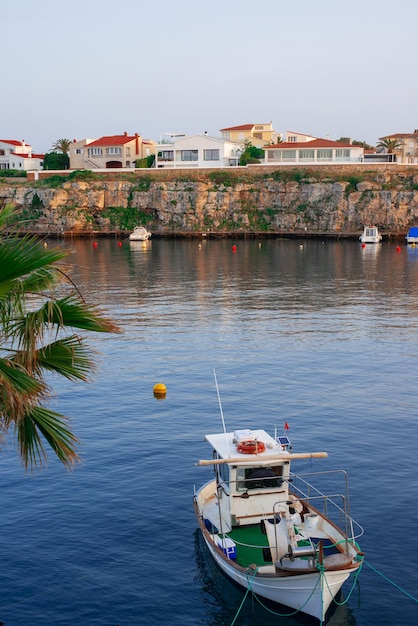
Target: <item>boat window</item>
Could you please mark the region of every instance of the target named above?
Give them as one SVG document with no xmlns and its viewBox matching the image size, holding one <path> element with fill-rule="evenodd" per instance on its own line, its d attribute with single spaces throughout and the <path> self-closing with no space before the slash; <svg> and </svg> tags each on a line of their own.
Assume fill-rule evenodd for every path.
<svg viewBox="0 0 418 626">
<path fill-rule="evenodd" d="M 237 468 L 237 491 L 242 491 L 256 489 L 268 489 L 280 487 L 283 483 L 282 477 L 283 471 L 283 466 L 277 466 L 269 467 L 261 466 L 263 467 L 243 468 Z"/>
<path fill-rule="evenodd" d="M 229 482 L 229 468 L 227 464 L 220 464 L 218 465 L 219 469 L 219 481 L 228 484 Z"/>
</svg>

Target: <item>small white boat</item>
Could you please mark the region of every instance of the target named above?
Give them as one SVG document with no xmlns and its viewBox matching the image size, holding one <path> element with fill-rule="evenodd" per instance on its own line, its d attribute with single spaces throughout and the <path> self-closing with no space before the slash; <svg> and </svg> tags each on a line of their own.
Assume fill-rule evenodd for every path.
<svg viewBox="0 0 418 626">
<path fill-rule="evenodd" d="M 327 611 L 346 580 L 354 573 L 353 585 L 361 568 L 363 557 L 357 542 L 364 530 L 350 516 L 347 473 L 341 470 L 316 472 L 311 475 L 331 485 L 331 479 L 340 478 L 343 485 L 334 486 L 328 495 L 310 483 L 309 473 L 293 474 L 290 466 L 299 459 L 320 458 L 328 455 L 324 452 L 303 453 L 291 452 L 290 438 L 272 436 L 260 429 L 206 435 L 205 439 L 211 446 L 213 458 L 199 461 L 198 465 L 213 466 L 215 476 L 196 491 L 194 497 L 194 509 L 202 535 L 211 555 L 221 571 L 236 583 L 257 596 L 312 616 L 323 622 Z M 279 613 L 288 614 L 288 609 L 277 608 Z"/>
<path fill-rule="evenodd" d="M 129 235 L 129 239 L 132 241 L 147 241 L 151 236 L 151 232 L 149 231 L 144 227 L 140 226 L 141 227 L 135 227 L 133 232 Z"/>
<path fill-rule="evenodd" d="M 409 244 L 418 244 L 418 227 L 411 227 L 408 232 L 406 236 L 406 243 Z"/>
<path fill-rule="evenodd" d="M 365 226 L 362 234 L 359 238 L 361 243 L 380 243 L 382 240 L 382 236 L 379 232 L 377 227 L 373 226 Z"/>
</svg>

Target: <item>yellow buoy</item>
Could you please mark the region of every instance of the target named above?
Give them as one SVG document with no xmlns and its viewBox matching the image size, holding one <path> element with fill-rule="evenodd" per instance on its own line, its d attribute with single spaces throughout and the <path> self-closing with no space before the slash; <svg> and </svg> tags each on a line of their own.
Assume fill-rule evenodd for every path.
<svg viewBox="0 0 418 626">
<path fill-rule="evenodd" d="M 162 397 L 166 395 L 166 387 L 165 385 L 161 383 L 156 383 L 153 388 L 154 396 L 158 397 Z"/>
</svg>

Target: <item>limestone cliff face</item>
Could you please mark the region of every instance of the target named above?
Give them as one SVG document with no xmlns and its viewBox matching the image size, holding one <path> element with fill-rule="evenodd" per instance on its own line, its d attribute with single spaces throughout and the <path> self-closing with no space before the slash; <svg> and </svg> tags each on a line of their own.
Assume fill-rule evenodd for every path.
<svg viewBox="0 0 418 626">
<path fill-rule="evenodd" d="M 116 180 L 117 174 L 112 174 L 112 178 L 91 176 L 89 181 L 64 176 L 62 182 L 54 176 L 54 186 L 48 186 L 48 178 L 34 182 L 0 182 L 0 204 L 11 201 L 20 211 L 26 230 L 54 234 L 69 232 L 94 231 L 109 232 L 131 230 L 136 224 L 145 224 L 156 233 L 239 232 L 266 232 L 353 233 L 362 229 L 364 224 L 375 224 L 383 231 L 396 234 L 407 230 L 410 225 L 418 223 L 418 169 L 393 165 L 369 168 L 363 166 L 339 168 L 284 169 L 268 171 L 264 168 L 255 168 L 242 174 L 239 170 L 226 170 L 201 173 L 156 171 L 137 172 L 125 180 Z"/>
</svg>

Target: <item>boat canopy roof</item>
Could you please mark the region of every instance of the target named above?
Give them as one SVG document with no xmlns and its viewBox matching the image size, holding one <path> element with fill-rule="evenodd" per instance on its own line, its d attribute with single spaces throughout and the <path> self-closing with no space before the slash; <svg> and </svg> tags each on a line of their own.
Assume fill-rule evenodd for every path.
<svg viewBox="0 0 418 626">
<path fill-rule="evenodd" d="M 417 237 L 418 237 L 418 227 L 411 227 L 408 232 L 408 236 Z"/>
<path fill-rule="evenodd" d="M 289 452 L 264 430 L 259 429 L 257 430 L 246 430 L 224 433 L 206 435 L 205 438 L 216 452 L 219 458 L 224 459 L 234 459 L 241 458 L 253 464 L 259 461 L 274 460 L 279 461 L 279 455 L 283 453 L 288 458 Z M 241 453 L 237 451 L 237 444 L 243 441 L 255 441 L 265 443 L 265 449 L 257 454 L 251 454 Z"/>
</svg>

